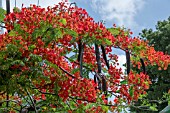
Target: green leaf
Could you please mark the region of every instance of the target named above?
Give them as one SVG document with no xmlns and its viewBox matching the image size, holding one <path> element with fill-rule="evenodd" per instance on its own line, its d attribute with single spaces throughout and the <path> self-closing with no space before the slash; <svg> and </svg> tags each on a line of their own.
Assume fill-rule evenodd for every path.
<svg viewBox="0 0 170 113">
<path fill-rule="evenodd" d="M 158 110 L 155 105 L 151 106 L 150 105 L 150 109 L 153 111 L 158 111 Z M 167 113 L 169 113 L 168 111 Z"/>
<path fill-rule="evenodd" d="M 133 97 L 134 90 L 132 85 L 129 90 L 130 96 Z"/>
<path fill-rule="evenodd" d="M 128 83 L 128 81 L 126 80 L 124 80 L 120 82 L 122 84 L 120 85 L 124 85 Z"/>
<path fill-rule="evenodd" d="M 7 52 L 9 53 L 13 53 L 17 52 L 17 46 L 12 44 L 8 44 L 7 47 Z"/>
<path fill-rule="evenodd" d="M 15 22 L 14 26 L 14 30 L 18 32 L 19 31 L 21 31 L 21 27 L 20 24 L 16 24 Z"/>
<path fill-rule="evenodd" d="M 13 10 L 13 12 L 18 13 L 16 12 L 21 12 L 21 11 L 18 7 L 14 7 Z"/>
<path fill-rule="evenodd" d="M 3 8 L 0 8 L 0 21 L 2 22 L 4 20 L 6 12 Z"/>
<path fill-rule="evenodd" d="M 120 33 L 120 29 L 119 31 L 120 28 L 109 28 L 106 30 L 108 30 L 113 34 L 111 35 L 115 35 L 114 36 L 119 34 Z"/>
<path fill-rule="evenodd" d="M 110 40 L 106 39 L 105 38 L 105 42 L 107 45 L 111 45 L 112 43 Z"/>
<path fill-rule="evenodd" d="M 42 57 L 38 55 L 32 54 L 30 54 L 30 57 L 32 61 L 42 62 Z"/>
<path fill-rule="evenodd" d="M 107 69 L 104 68 L 102 71 L 105 73 L 109 72 L 107 70 Z"/>
<path fill-rule="evenodd" d="M 1 70 L 8 70 L 10 66 L 8 63 L 4 65 L 2 65 L 0 66 Z"/>
<path fill-rule="evenodd" d="M 108 106 L 102 106 L 102 110 L 103 110 L 107 112 L 108 112 L 109 109 Z"/>
<path fill-rule="evenodd" d="M 69 29 L 65 29 L 66 33 L 67 34 L 71 35 L 73 37 L 77 37 L 78 36 L 77 32 L 74 31 Z"/>
<path fill-rule="evenodd" d="M 9 36 L 16 36 L 16 31 L 13 30 L 9 32 Z"/>
<path fill-rule="evenodd" d="M 19 60 L 14 60 L 16 61 L 11 62 L 11 65 L 13 65 L 17 64 L 23 66 L 25 66 L 25 63 L 23 61 Z"/>
<path fill-rule="evenodd" d="M 80 70 L 79 68 L 76 68 L 72 70 L 71 73 L 72 74 L 74 74 Z"/>
<path fill-rule="evenodd" d="M 62 38 L 63 36 L 63 34 L 61 30 L 59 29 L 55 29 L 55 34 L 57 38 L 56 41 L 58 38 Z"/>
<path fill-rule="evenodd" d="M 117 90 L 116 93 L 120 93 L 120 90 Z"/>
<path fill-rule="evenodd" d="M 58 21 L 65 25 L 67 24 L 67 22 L 65 18 L 63 18 Z"/>
<path fill-rule="evenodd" d="M 31 51 L 35 48 L 37 47 L 34 45 L 30 45 L 29 47 L 28 45 L 28 50 Z"/>
<path fill-rule="evenodd" d="M 74 43 L 76 41 L 76 37 L 73 37 L 71 41 L 70 42 L 70 43 Z"/>
</svg>

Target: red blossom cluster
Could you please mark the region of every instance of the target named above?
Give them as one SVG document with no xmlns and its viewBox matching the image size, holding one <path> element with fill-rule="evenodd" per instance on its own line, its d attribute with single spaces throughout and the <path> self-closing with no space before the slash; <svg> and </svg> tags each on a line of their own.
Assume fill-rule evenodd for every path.
<svg viewBox="0 0 170 113">
<path fill-rule="evenodd" d="M 4 20 L 6 28 L 11 31 L 11 32 L 0 35 L 0 51 L 6 51 L 8 43 L 16 45 L 18 50 L 21 54 L 20 60 L 28 59 L 24 66 L 16 65 L 11 66 L 11 69 L 16 69 L 21 68 L 22 73 L 15 75 L 18 77 L 24 73 L 31 73 L 31 68 L 39 65 L 34 62 L 34 58 L 30 55 L 36 55 L 42 58 L 42 61 L 49 61 L 41 66 L 42 72 L 42 76 L 41 74 L 33 78 L 26 76 L 26 78 L 32 78 L 32 83 L 39 92 L 41 92 L 41 95 L 34 96 L 38 99 L 46 100 L 46 93 L 54 94 L 56 91 L 56 84 L 57 86 L 58 96 L 62 98 L 64 102 L 71 99 L 77 99 L 79 104 L 86 103 L 95 103 L 97 100 L 103 93 L 97 89 L 98 87 L 94 80 L 80 77 L 80 70 L 72 72 L 75 69 L 80 67 L 80 63 L 75 59 L 69 60 L 69 55 L 72 54 L 76 56 L 78 52 L 78 46 L 80 43 L 80 39 L 84 48 L 83 55 L 83 66 L 93 77 L 93 73 L 97 73 L 96 52 L 95 54 L 94 44 L 103 45 L 105 48 L 105 52 L 110 62 L 109 69 L 106 68 L 106 62 L 103 55 L 101 53 L 100 58 L 103 70 L 108 71 L 104 73 L 108 91 L 111 95 L 115 95 L 116 97 L 113 101 L 113 107 L 110 109 L 116 109 L 115 105 L 120 103 L 120 98 L 126 101 L 130 104 L 132 100 L 137 100 L 140 94 L 145 94 L 145 90 L 149 88 L 150 81 L 148 75 L 142 73 L 138 74 L 131 71 L 129 75 L 124 74 L 121 69 L 116 69 L 118 56 L 112 53 L 112 48 L 118 48 L 125 51 L 128 49 L 132 57 L 141 58 L 145 59 L 145 66 L 149 63 L 154 64 L 166 69 L 170 61 L 169 55 L 166 55 L 161 52 L 157 52 L 144 41 L 137 38 L 130 38 L 122 29 L 119 34 L 120 35 L 115 36 L 101 23 L 96 23 L 88 14 L 85 9 L 80 8 L 67 5 L 67 2 L 61 2 L 53 7 L 49 7 L 46 9 L 32 4 L 29 8 L 22 8 L 21 11 L 13 12 L 6 16 L 5 20 Z M 88 112 L 93 111 L 104 112 L 100 106 L 96 106 L 86 111 Z M 132 59 L 131 62 L 134 66 L 138 65 L 139 70 L 141 66 L 139 59 Z M 4 55 L 4 61 L 10 56 L 8 55 Z M 106 101 L 107 94 L 105 98 L 102 95 L 102 100 Z M 107 107 L 108 102 L 104 102 Z M 53 36 L 54 34 L 54 38 L 50 38 Z M 101 51 L 100 46 L 99 49 Z"/>
</svg>

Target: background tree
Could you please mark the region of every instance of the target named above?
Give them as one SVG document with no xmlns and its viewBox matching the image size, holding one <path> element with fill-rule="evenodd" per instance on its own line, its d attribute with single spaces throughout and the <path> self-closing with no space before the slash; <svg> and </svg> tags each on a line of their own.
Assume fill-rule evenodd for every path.
<svg viewBox="0 0 170 113">
<path fill-rule="evenodd" d="M 21 112 L 21 113 L 30 111 L 39 112 L 91 112 L 89 113 L 95 112 L 104 113 L 109 111 L 116 112 L 120 112 L 132 105 L 133 100 L 137 100 L 141 95 L 145 95 L 145 90 L 149 88 L 150 82 L 149 77 L 144 70 L 139 73 L 136 71 L 131 70 L 130 63 L 134 66 L 140 67 L 144 67 L 140 60 L 145 59 L 145 65 L 149 64 L 153 65 L 157 64 L 162 69 L 166 69 L 170 61 L 169 56 L 161 52 L 156 52 L 153 47 L 150 47 L 147 42 L 136 38 L 129 38 L 131 32 L 115 28 L 106 29 L 102 22 L 95 22 L 88 14 L 85 9 L 83 9 L 63 1 L 53 7 L 42 8 L 33 4 L 29 8 L 24 7 L 20 10 L 16 10 L 5 16 L 4 22 L 6 30 L 10 31 L 0 35 L 0 108 L 1 112 Z M 117 68 L 118 62 L 118 56 L 112 52 L 112 48 L 118 48 L 122 50 L 126 53 L 127 63 L 127 72 L 124 74 L 121 68 Z M 113 97 L 112 101 L 107 99 Z"/>
<path fill-rule="evenodd" d="M 151 87 L 147 90 L 148 95 L 144 98 L 149 102 L 153 104 L 156 104 L 158 111 L 160 111 L 165 108 L 168 104 L 168 94 L 167 94 L 165 98 L 165 92 L 166 94 L 170 89 L 170 64 L 167 68 L 167 70 L 159 70 L 159 68 L 157 65 L 153 66 L 149 66 L 151 65 L 147 66 L 147 73 L 149 76 L 152 83 Z M 170 17 L 166 20 L 162 21 L 158 21 L 157 25 L 156 26 L 156 30 L 154 31 L 151 29 L 146 29 L 142 30 L 142 33 L 140 34 L 143 40 L 147 40 L 149 41 L 149 45 L 154 47 L 156 51 L 162 51 L 166 54 L 170 54 Z M 158 112 L 143 110 L 135 109 L 134 111 L 142 113 L 156 113 Z M 142 103 L 140 99 L 137 103 L 136 101 L 136 105 L 140 105 Z"/>
</svg>

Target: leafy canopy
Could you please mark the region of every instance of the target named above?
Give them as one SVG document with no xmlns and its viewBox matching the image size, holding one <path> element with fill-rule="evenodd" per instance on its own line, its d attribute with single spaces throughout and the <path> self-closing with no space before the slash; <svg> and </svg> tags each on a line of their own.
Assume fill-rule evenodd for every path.
<svg viewBox="0 0 170 113">
<path fill-rule="evenodd" d="M 135 105 L 138 105 L 144 102 L 150 104 L 148 105 L 154 104 L 158 111 L 148 111 L 148 109 L 135 109 L 136 112 L 145 113 L 156 113 L 163 110 L 170 102 L 169 93 L 168 93 L 170 90 L 169 91 L 170 85 L 170 64 L 167 68 L 167 70 L 158 70 L 158 66 L 157 65 L 153 66 L 148 65 L 146 68 L 147 68 L 147 73 L 149 76 L 152 83 L 151 87 L 147 90 L 147 95 L 144 100 L 144 98 L 142 98 L 135 103 Z M 157 22 L 156 26 L 156 30 L 149 29 L 145 29 L 141 31 L 143 32 L 140 34 L 143 40 L 148 40 L 149 42 L 148 44 L 154 47 L 154 49 L 158 51 L 162 51 L 167 54 L 170 54 L 170 16 L 167 20 L 159 21 Z"/>
</svg>

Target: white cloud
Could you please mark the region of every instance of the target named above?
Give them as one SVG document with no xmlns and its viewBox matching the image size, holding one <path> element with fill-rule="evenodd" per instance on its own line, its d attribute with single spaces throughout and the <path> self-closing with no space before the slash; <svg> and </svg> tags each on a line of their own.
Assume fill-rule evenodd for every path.
<svg viewBox="0 0 170 113">
<path fill-rule="evenodd" d="M 91 5 L 92 9 L 96 12 L 101 16 L 102 20 L 114 22 L 118 22 L 115 24 L 118 24 L 120 26 L 125 25 L 123 26 L 133 28 L 138 27 L 138 24 L 136 23 L 134 18 L 137 12 L 143 8 L 145 2 L 143 1 L 145 0 L 92 0 L 92 4 Z"/>
</svg>

